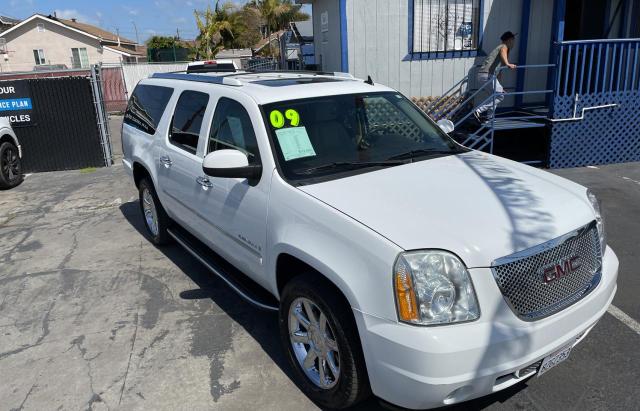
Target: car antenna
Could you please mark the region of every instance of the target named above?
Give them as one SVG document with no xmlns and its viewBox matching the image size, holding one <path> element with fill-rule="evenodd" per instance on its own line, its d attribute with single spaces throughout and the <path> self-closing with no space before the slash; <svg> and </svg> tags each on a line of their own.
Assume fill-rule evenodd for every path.
<svg viewBox="0 0 640 411">
<path fill-rule="evenodd" d="M 374 83 L 370 75 L 368 75 L 367 80 L 366 79 L 365 83 L 373 86 L 374 84 Z"/>
</svg>

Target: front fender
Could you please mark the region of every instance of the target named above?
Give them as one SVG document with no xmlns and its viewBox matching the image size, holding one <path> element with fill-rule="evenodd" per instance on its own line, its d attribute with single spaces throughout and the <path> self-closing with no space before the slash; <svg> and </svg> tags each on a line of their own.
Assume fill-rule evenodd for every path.
<svg viewBox="0 0 640 411">
<path fill-rule="evenodd" d="M 278 295 L 276 268 L 278 257 L 283 254 L 288 254 L 304 262 L 319 272 L 340 289 L 353 308 L 375 316 L 395 321 L 397 320 L 392 281 L 392 271 L 394 262 L 401 249 L 396 245 L 372 230 L 344 214 L 283 181 L 276 172 L 273 179 L 269 205 L 267 270 L 274 295 Z"/>
<path fill-rule="evenodd" d="M 11 127 L 3 127 L 1 128 L 0 129 L 0 137 L 7 135 L 9 136 L 18 149 L 20 159 L 21 157 L 22 159 L 22 149 L 18 139 Z"/>
</svg>

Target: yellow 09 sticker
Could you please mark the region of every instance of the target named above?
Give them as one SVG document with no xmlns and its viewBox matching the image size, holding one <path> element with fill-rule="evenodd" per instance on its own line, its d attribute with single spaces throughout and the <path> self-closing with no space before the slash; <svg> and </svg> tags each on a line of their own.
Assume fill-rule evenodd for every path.
<svg viewBox="0 0 640 411">
<path fill-rule="evenodd" d="M 272 126 L 277 129 L 281 128 L 285 126 L 285 118 L 289 120 L 289 125 L 294 127 L 298 126 L 300 122 L 300 118 L 299 114 L 296 110 L 292 109 L 287 109 L 283 115 L 281 111 L 277 110 L 271 111 L 270 116 L 270 121 Z"/>
<path fill-rule="evenodd" d="M 300 119 L 299 113 L 296 110 L 292 109 L 287 109 L 285 112 L 285 117 L 290 120 L 290 125 L 295 127 L 299 125 Z"/>
</svg>

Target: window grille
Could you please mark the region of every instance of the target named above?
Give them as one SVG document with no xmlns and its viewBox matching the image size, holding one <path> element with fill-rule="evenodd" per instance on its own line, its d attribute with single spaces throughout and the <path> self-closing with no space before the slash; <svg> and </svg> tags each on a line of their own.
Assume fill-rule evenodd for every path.
<svg viewBox="0 0 640 411">
<path fill-rule="evenodd" d="M 412 49 L 414 53 L 421 53 L 478 50 L 478 34 L 480 14 L 480 0 L 413 0 L 413 44 Z"/>
<path fill-rule="evenodd" d="M 45 32 L 45 27 L 43 23 L 38 23 L 37 26 L 37 31 L 40 32 Z"/>
</svg>

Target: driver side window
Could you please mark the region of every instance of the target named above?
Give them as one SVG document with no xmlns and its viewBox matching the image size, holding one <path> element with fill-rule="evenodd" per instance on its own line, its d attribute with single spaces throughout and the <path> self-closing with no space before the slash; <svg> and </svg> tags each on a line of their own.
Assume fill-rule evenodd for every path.
<svg viewBox="0 0 640 411">
<path fill-rule="evenodd" d="M 176 105 L 174 114 L 171 122 L 169 134 L 169 142 L 173 145 L 192 154 L 196 154 L 199 137 L 204 115 L 209 99 L 209 95 L 205 93 L 193 91 L 184 91 L 180 96 Z"/>
<path fill-rule="evenodd" d="M 218 102 L 213 119 L 208 145 L 207 154 L 216 150 L 229 149 L 236 149 L 246 154 L 250 165 L 260 164 L 260 160 L 255 133 L 249 116 L 245 108 L 239 102 L 226 98 L 221 98 Z"/>
</svg>

